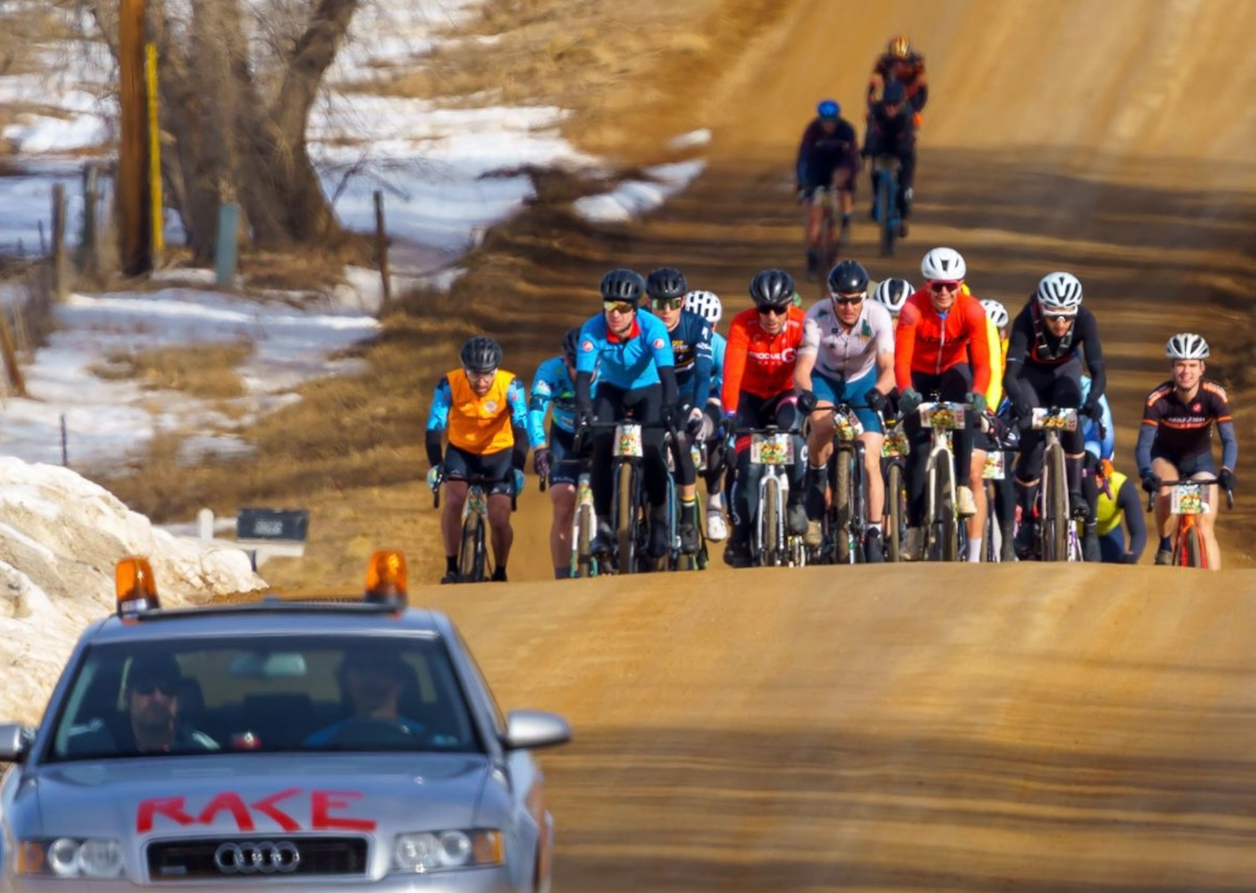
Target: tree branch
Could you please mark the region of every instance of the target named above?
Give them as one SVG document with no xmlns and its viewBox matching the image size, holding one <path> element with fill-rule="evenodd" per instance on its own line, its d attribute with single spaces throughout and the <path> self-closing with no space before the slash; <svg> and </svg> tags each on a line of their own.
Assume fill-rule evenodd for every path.
<svg viewBox="0 0 1256 893">
<path fill-rule="evenodd" d="M 285 72 L 283 82 L 274 106 L 273 118 L 282 140 L 290 146 L 303 141 L 306 123 L 323 77 L 333 61 L 354 14 L 360 4 L 360 0 L 320 0 L 308 26 L 297 42 L 294 52 Z"/>
</svg>

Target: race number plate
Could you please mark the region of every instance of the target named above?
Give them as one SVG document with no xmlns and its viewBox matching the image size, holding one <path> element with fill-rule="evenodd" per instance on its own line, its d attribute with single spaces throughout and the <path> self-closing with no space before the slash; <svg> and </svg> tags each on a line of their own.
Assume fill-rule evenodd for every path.
<svg viewBox="0 0 1256 893">
<path fill-rule="evenodd" d="M 642 428 L 639 424 L 628 422 L 621 422 L 616 426 L 613 456 L 620 457 L 639 458 L 643 456 Z"/>
<path fill-rule="evenodd" d="M 864 428 L 854 411 L 849 410 L 835 411 L 834 416 L 836 438 L 844 442 L 849 442 L 854 440 L 864 433 Z"/>
<path fill-rule="evenodd" d="M 986 480 L 1005 480 L 1005 453 L 1000 450 L 987 453 L 982 476 Z"/>
<path fill-rule="evenodd" d="M 783 466 L 792 465 L 794 461 L 793 441 L 790 435 L 785 432 L 769 435 L 756 434 L 751 436 L 750 453 L 750 460 L 752 464 L 775 466 Z"/>
<path fill-rule="evenodd" d="M 1076 409 L 1059 409 L 1053 412 L 1045 408 L 1034 408 L 1032 414 L 1032 429 L 1037 430 L 1055 430 L 1072 432 L 1076 430 L 1078 425 L 1078 413 Z"/>
<path fill-rule="evenodd" d="M 591 484 L 591 476 L 586 473 L 582 473 L 578 479 L 578 495 L 577 502 L 581 505 L 587 504 L 591 506 L 593 503 L 593 498 Z"/>
<path fill-rule="evenodd" d="M 927 428 L 946 430 L 957 430 L 965 428 L 965 420 L 966 408 L 961 404 L 940 402 L 921 406 L 919 411 L 922 425 Z"/>
<path fill-rule="evenodd" d="M 1170 506 L 1172 515 L 1194 515 L 1207 513 L 1209 509 L 1205 497 L 1205 486 L 1201 484 L 1188 484 L 1171 487 Z"/>
<path fill-rule="evenodd" d="M 882 458 L 900 458 L 909 455 L 910 449 L 908 440 L 901 424 L 895 424 L 887 429 L 882 448 Z"/>
<path fill-rule="evenodd" d="M 701 472 L 707 469 L 704 452 L 699 445 L 695 443 L 690 448 L 692 460 L 696 471 Z"/>
</svg>

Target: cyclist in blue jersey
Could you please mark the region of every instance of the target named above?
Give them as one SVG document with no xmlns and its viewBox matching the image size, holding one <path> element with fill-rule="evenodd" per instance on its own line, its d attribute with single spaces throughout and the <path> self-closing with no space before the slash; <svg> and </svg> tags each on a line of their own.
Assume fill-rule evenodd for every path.
<svg viewBox="0 0 1256 893">
<path fill-rule="evenodd" d="M 649 314 L 638 314 L 638 305 L 645 292 L 645 279 L 630 269 L 613 269 L 603 276 L 600 287 L 604 311 L 583 324 L 576 363 L 577 428 L 592 421 L 615 422 L 630 416 L 644 426 L 644 480 L 649 506 L 649 550 L 656 559 L 668 551 L 667 508 L 667 470 L 663 452 L 664 431 L 657 423 L 670 427 L 676 424 L 677 385 L 670 334 L 661 320 Z M 609 522 L 612 495 L 611 466 L 614 429 L 599 427 L 591 430 L 592 457 L 591 480 L 598 523 L 593 546 L 595 553 L 606 555 L 613 551 L 612 532 Z M 591 385 L 595 369 L 599 380 L 595 397 Z"/>
<path fill-rule="evenodd" d="M 724 512 L 725 502 L 723 493 L 726 463 L 725 436 L 723 431 L 720 395 L 722 389 L 724 358 L 727 340 L 715 330 L 722 317 L 722 303 L 718 295 L 709 291 L 696 290 L 686 294 L 684 309 L 703 317 L 711 328 L 712 367 L 711 372 L 711 388 L 703 407 L 706 418 L 703 424 L 702 434 L 707 454 L 707 468 L 704 474 L 708 503 L 706 515 L 707 539 L 713 542 L 723 541 L 729 535 Z"/>
<path fill-rule="evenodd" d="M 710 391 L 712 358 L 711 328 L 702 317 L 682 309 L 687 286 L 684 275 L 676 268 L 662 267 L 651 272 L 645 282 L 651 310 L 664 324 L 669 333 L 674 356 L 678 395 L 677 415 L 684 425 L 682 436 L 684 442 L 679 444 L 676 471 L 680 504 L 679 533 L 682 552 L 691 554 L 697 551 L 699 544 L 696 523 L 696 469 L 690 449 L 690 440 L 704 434 L 705 403 Z"/>
<path fill-rule="evenodd" d="M 534 444 L 541 444 L 534 449 L 534 472 L 542 479 L 548 478 L 553 514 L 550 542 L 556 580 L 571 577 L 572 532 L 577 499 L 577 487 L 580 471 L 580 462 L 574 447 L 576 402 L 575 395 L 575 363 L 580 337 L 580 327 L 567 330 L 562 343 L 562 354 L 546 360 L 538 368 L 532 385 L 528 413 L 529 437 Z M 544 424 L 547 411 L 552 417 L 547 439 Z"/>
</svg>

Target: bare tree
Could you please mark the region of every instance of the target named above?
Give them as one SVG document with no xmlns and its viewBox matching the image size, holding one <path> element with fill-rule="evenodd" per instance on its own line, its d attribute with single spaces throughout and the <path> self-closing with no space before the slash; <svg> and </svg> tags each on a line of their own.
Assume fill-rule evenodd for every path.
<svg viewBox="0 0 1256 893">
<path fill-rule="evenodd" d="M 194 257 L 202 263 L 212 259 L 216 243 L 218 205 L 236 201 L 243 210 L 244 224 L 258 247 L 276 249 L 336 242 L 343 234 L 308 153 L 305 130 L 324 77 L 344 39 L 361 0 L 286 0 L 245 11 L 240 0 L 148 0 L 149 26 L 158 49 L 163 128 L 173 139 L 173 152 L 167 172 L 174 205 L 181 215 Z M 88 0 L 94 19 L 110 42 L 117 31 L 113 0 Z"/>
</svg>

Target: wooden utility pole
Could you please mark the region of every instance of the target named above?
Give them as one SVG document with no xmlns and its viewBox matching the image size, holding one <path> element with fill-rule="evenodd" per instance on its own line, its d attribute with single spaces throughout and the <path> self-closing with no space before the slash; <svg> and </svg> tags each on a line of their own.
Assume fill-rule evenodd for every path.
<svg viewBox="0 0 1256 893">
<path fill-rule="evenodd" d="M 121 120 L 120 145 L 116 189 L 119 217 L 121 264 L 124 275 L 141 276 L 152 269 L 152 240 L 151 197 L 149 189 L 149 169 L 148 110 L 145 71 L 145 0 L 119 0 L 119 93 Z"/>
</svg>

